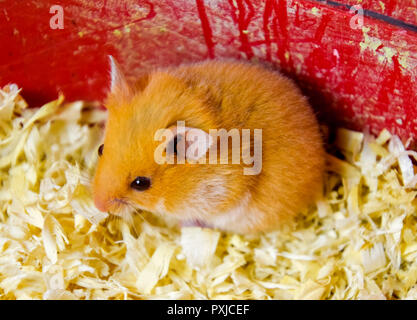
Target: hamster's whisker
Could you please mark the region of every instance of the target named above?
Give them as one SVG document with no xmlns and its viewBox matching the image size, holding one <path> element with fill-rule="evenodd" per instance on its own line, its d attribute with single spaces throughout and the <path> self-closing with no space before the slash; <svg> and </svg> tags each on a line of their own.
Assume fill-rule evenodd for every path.
<svg viewBox="0 0 417 320">
<path fill-rule="evenodd" d="M 141 214 L 140 213 L 144 210 L 141 208 L 135 203 L 129 200 L 127 202 L 130 207 L 134 213 L 139 213 L 135 216 L 137 216 L 141 219 L 143 220 L 141 221 L 147 221 L 143 215 Z"/>
<path fill-rule="evenodd" d="M 125 198 L 117 199 L 117 201 L 114 201 L 115 205 L 116 208 L 114 209 L 113 216 L 118 218 L 118 222 L 124 221 L 128 226 L 132 228 L 135 233 L 138 234 L 137 229 L 135 225 L 134 218 L 134 211 L 136 211 L 134 206 L 133 205 L 129 200 Z"/>
</svg>

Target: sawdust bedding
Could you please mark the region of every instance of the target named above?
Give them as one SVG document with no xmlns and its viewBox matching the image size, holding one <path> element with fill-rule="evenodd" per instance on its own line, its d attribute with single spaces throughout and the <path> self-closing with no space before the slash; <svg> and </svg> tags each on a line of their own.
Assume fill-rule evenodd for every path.
<svg viewBox="0 0 417 320">
<path fill-rule="evenodd" d="M 90 191 L 90 180 L 93 173 L 106 114 L 103 110 L 92 108 L 80 102 L 65 104 L 62 97 L 38 109 L 28 108 L 14 84 L 0 91 L 0 299 L 413 299 L 417 298 L 417 257 L 416 189 L 417 177 L 414 173 L 413 159 L 417 154 L 408 150 L 398 137 L 385 130 L 377 137 L 343 129 L 338 130 L 334 146 L 344 157 L 328 156 L 329 164 L 325 187 L 325 195 L 298 224 L 294 232 L 274 232 L 258 236 L 244 236 L 221 233 L 215 230 L 196 228 L 179 228 L 148 213 L 136 214 L 130 224 L 110 217 L 94 208 Z"/>
</svg>

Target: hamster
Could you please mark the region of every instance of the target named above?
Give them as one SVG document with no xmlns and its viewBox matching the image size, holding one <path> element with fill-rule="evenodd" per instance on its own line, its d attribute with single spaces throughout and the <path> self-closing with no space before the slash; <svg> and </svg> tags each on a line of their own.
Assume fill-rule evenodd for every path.
<svg viewBox="0 0 417 320">
<path fill-rule="evenodd" d="M 130 208 L 145 210 L 163 216 L 175 217 L 181 224 L 208 227 L 243 234 L 276 230 L 289 224 L 321 195 L 325 162 L 325 153 L 318 123 L 308 102 L 293 81 L 275 71 L 248 62 L 212 60 L 155 70 L 139 78 L 135 84 L 129 85 L 116 62 L 110 56 L 111 74 L 111 88 L 105 103 L 108 113 L 103 145 L 98 149 L 99 157 L 93 184 L 94 203 L 98 209 L 118 216 Z M 233 161 L 232 154 L 237 148 L 229 143 L 227 156 L 222 155 L 223 162 L 212 163 L 207 161 L 214 146 L 219 142 L 219 138 L 210 134 L 211 129 L 223 129 L 240 133 L 246 128 L 252 137 L 247 155 L 254 155 L 256 141 L 261 157 L 261 168 L 245 173 L 250 167 L 243 157 L 243 150 Z M 192 131 L 195 136 L 211 137 L 206 144 L 198 144 L 193 153 L 187 152 L 186 162 L 156 162 L 155 151 L 159 148 L 167 159 L 179 158 L 177 146 L 183 140 L 186 153 L 191 147 L 188 136 Z M 166 136 L 165 141 L 156 139 L 157 132 L 162 129 L 173 134 Z M 256 130 L 261 133 L 261 139 L 254 140 Z M 221 159 L 214 152 L 213 161 Z M 179 123 L 185 126 L 179 133 Z"/>
</svg>

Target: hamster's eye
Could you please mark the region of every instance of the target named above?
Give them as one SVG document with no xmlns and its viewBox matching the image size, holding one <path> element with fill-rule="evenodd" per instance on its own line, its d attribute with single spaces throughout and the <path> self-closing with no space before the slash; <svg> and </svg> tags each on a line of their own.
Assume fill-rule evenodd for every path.
<svg viewBox="0 0 417 320">
<path fill-rule="evenodd" d="M 150 187 L 151 183 L 150 179 L 146 177 L 144 177 L 138 176 L 140 177 L 136 177 L 130 185 L 131 187 L 132 188 L 139 191 L 143 191 L 148 189 Z"/>
<path fill-rule="evenodd" d="M 103 152 L 104 144 L 101 144 L 98 149 L 98 155 L 101 156 Z"/>
</svg>

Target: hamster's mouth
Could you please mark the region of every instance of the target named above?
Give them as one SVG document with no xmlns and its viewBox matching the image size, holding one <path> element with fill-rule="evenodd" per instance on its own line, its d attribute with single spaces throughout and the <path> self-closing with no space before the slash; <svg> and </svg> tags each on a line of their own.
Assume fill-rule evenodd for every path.
<svg viewBox="0 0 417 320">
<path fill-rule="evenodd" d="M 111 205 L 111 209 L 107 212 L 113 215 L 120 216 L 122 216 L 128 212 L 126 211 L 135 211 L 135 212 L 139 210 L 137 207 L 127 200 L 118 198 L 110 200 Z"/>
<path fill-rule="evenodd" d="M 124 205 L 129 205 L 129 204 L 126 200 L 122 199 L 120 199 L 116 198 L 118 199 L 113 199 L 109 202 L 112 203 L 112 204 L 117 206 Z"/>
</svg>

